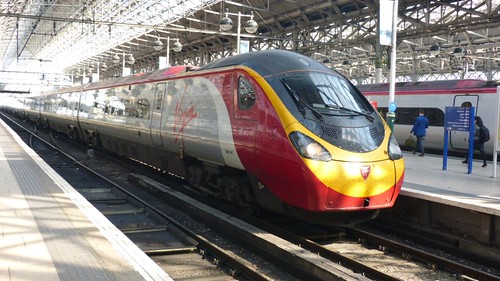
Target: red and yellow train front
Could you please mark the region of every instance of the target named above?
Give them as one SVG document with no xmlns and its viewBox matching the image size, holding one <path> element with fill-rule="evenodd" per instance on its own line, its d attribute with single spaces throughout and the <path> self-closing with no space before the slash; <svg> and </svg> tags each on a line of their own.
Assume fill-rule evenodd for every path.
<svg viewBox="0 0 500 281">
<path fill-rule="evenodd" d="M 311 211 L 358 210 L 383 208 L 392 206 L 401 188 L 404 176 L 404 162 L 402 158 L 395 160 L 390 159 L 389 153 L 391 137 L 388 133 L 380 147 L 371 152 L 359 153 L 350 152 L 330 144 L 313 135 L 299 123 L 294 123 L 286 128 L 286 133 L 291 141 L 293 149 L 298 150 L 296 155 L 291 154 L 284 162 L 284 169 L 289 186 L 296 190 L 302 189 L 303 195 L 291 199 L 302 208 Z M 294 183 L 305 183 L 303 189 Z M 306 202 L 301 201 L 299 197 L 310 199 Z"/>
<path fill-rule="evenodd" d="M 375 210 L 392 206 L 399 193 L 404 177 L 404 163 L 400 149 L 388 126 L 359 92 L 353 93 L 364 108 L 356 110 L 334 105 L 347 102 L 336 98 L 328 87 L 354 87 L 340 76 L 332 78 L 330 74 L 304 75 L 293 73 L 272 84 L 257 75 L 254 78 L 266 101 L 266 111 L 260 113 L 260 124 L 256 138 L 256 158 L 259 164 L 247 170 L 256 175 L 259 187 L 256 197 L 263 198 L 258 193 L 270 193 L 288 206 L 307 212 L 327 213 L 345 211 Z M 303 96 L 314 91 L 311 81 L 321 81 L 322 89 L 317 100 Z M 279 93 L 280 87 L 288 92 Z M 332 95 L 331 100 L 324 95 Z M 328 79 L 339 80 L 327 82 Z"/>
</svg>

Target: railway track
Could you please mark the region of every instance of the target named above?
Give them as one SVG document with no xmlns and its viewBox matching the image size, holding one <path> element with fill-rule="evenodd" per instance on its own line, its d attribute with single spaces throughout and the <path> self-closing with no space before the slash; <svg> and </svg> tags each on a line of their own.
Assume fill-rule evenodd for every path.
<svg viewBox="0 0 500 281">
<path fill-rule="evenodd" d="M 203 237 L 195 233 L 150 203 L 131 193 L 131 191 L 115 183 L 110 177 L 122 175 L 123 171 L 108 167 L 100 172 L 96 172 L 73 157 L 56 148 L 57 139 L 52 138 L 51 144 L 36 135 L 36 128 L 28 130 L 12 120 L 1 116 L 9 125 L 27 143 L 56 171 L 143 251 L 161 266 L 173 279 L 192 280 L 272 280 L 257 268 L 234 254 L 221 248 Z"/>
<path fill-rule="evenodd" d="M 250 247 L 258 248 L 258 251 L 263 251 L 289 270 L 299 268 L 305 271 L 295 273 L 299 276 L 310 274 L 305 280 L 312 278 L 319 280 L 335 280 L 332 276 L 343 276 L 336 271 L 344 269 L 329 267 L 334 264 L 347 268 L 371 280 L 458 280 L 500 280 L 500 276 L 485 271 L 481 268 L 475 268 L 445 256 L 440 256 L 424 250 L 355 228 L 343 228 L 339 230 L 314 226 L 288 219 L 274 220 L 270 224 L 258 219 L 245 217 L 245 221 L 251 223 L 243 228 L 250 231 L 243 231 L 239 228 L 243 223 L 235 223 L 236 218 L 209 208 L 192 211 L 198 216 L 207 219 L 213 216 L 218 218 L 219 229 L 224 229 L 228 235 L 233 235 L 235 239 L 239 239 Z M 172 202 L 192 199 L 185 199 L 176 192 L 162 184 L 141 175 L 130 175 L 133 179 L 146 187 L 153 189 Z M 314 253 L 315 257 L 311 257 L 308 253 Z M 293 231 L 286 230 L 294 227 Z M 300 233 L 296 234 L 298 228 Z M 362 278 L 358 276 L 353 278 Z"/>
<path fill-rule="evenodd" d="M 249 224 L 235 217 L 211 208 L 163 184 L 143 175 L 121 171 L 115 166 L 110 168 L 101 164 L 101 173 L 105 174 L 104 178 L 117 177 L 123 181 L 134 182 L 150 190 L 160 201 L 156 204 L 178 206 L 208 224 L 239 244 L 244 249 L 254 251 L 279 267 L 283 272 L 275 273 L 263 272 L 255 269 L 265 267 L 258 263 L 242 262 L 243 251 L 226 251 L 239 253 L 233 255 L 233 259 L 247 265 L 239 268 L 223 254 L 218 254 L 216 250 L 203 246 L 209 239 L 196 240 L 200 234 L 184 231 L 183 226 L 174 219 L 159 218 L 156 224 L 152 224 L 154 207 L 148 207 L 146 203 L 122 191 L 115 191 L 117 198 L 108 198 L 108 193 L 117 187 L 108 188 L 100 187 L 93 189 L 83 188 L 81 192 L 89 195 L 89 199 L 121 229 L 134 241 L 160 264 L 165 264 L 165 270 L 170 273 L 187 266 L 179 261 L 182 257 L 171 259 L 173 254 L 191 254 L 208 257 L 212 262 L 207 265 L 207 271 L 226 269 L 223 278 L 244 278 L 252 280 L 427 280 L 456 280 L 457 276 L 469 280 L 500 280 L 498 276 L 479 271 L 446 261 L 429 258 L 429 254 L 421 253 L 404 245 L 397 245 L 386 238 L 374 236 L 369 233 L 354 229 L 337 231 L 320 229 L 311 232 L 295 233 L 303 224 L 295 221 L 275 220 L 270 223 L 236 214 L 252 224 Z M 176 240 L 177 246 L 170 249 L 162 245 L 163 236 L 177 236 L 173 234 L 165 234 L 165 229 L 175 229 L 174 233 L 184 233 Z M 61 171 L 82 169 L 66 164 L 61 164 Z M 210 279 L 228 280 L 209 273 Z M 145 216 L 139 219 L 133 218 L 132 214 L 141 214 Z M 88 159 L 80 162 L 94 162 L 90 156 Z M 290 231 L 289 225 L 294 225 L 295 231 Z M 187 240 L 188 243 L 180 244 L 179 240 Z M 84 159 L 85 153 L 77 157 Z M 409 261 L 410 257 L 418 262 Z M 188 271 L 193 271 L 193 267 L 189 267 Z M 177 261 L 173 266 L 171 260 Z"/>
</svg>

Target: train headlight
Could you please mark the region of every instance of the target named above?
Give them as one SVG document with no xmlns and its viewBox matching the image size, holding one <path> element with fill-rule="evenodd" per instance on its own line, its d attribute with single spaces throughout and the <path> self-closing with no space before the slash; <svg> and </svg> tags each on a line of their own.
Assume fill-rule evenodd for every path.
<svg viewBox="0 0 500 281">
<path fill-rule="evenodd" d="M 388 147 L 389 158 L 392 160 L 397 160 L 403 158 L 403 156 L 400 148 L 398 144 L 396 139 L 392 133 L 391 134 L 390 139 Z"/>
<path fill-rule="evenodd" d="M 320 144 L 311 138 L 307 136 L 300 132 L 295 131 L 289 134 L 290 138 L 295 148 L 299 153 L 302 157 L 315 160 L 326 161 L 330 161 L 331 157 L 330 153 Z"/>
</svg>

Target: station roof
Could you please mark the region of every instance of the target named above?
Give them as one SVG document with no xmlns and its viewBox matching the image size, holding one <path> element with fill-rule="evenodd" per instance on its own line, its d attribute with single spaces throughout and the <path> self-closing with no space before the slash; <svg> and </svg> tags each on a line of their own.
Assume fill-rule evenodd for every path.
<svg viewBox="0 0 500 281">
<path fill-rule="evenodd" d="M 391 48 L 378 45 L 377 24 L 379 8 L 387 5 L 388 1 L 358 0 L 227 0 L 32 0 L 0 0 L 0 71 L 12 73 L 21 72 L 78 74 L 99 67 L 102 78 L 120 76 L 124 60 L 132 73 L 156 70 L 159 65 L 158 57 L 167 55 L 167 44 L 171 47 L 168 54 L 170 64 L 190 64 L 200 66 L 236 52 L 238 17 L 241 21 L 241 39 L 249 42 L 251 51 L 267 49 L 289 49 L 312 57 L 344 73 L 347 77 L 362 83 L 371 81 L 376 67 L 381 67 L 386 74 Z M 500 0 L 449 0 L 439 1 L 417 0 L 398 0 L 397 75 L 399 80 L 417 80 L 424 76 L 462 75 L 468 72 L 482 72 L 477 78 L 492 80 L 498 72 L 500 59 Z M 252 14 L 258 25 L 257 33 L 249 34 L 243 29 Z M 231 17 L 234 25 L 232 30 L 222 31 L 218 22 L 226 16 Z M 171 49 L 177 41 L 183 45 L 179 53 Z M 155 50 L 154 43 L 159 40 L 163 45 L 162 50 Z M 132 65 L 127 64 L 131 54 L 136 62 Z M 119 62 L 112 62 L 115 56 L 121 57 Z M 438 46 L 439 52 L 431 54 Z"/>
</svg>

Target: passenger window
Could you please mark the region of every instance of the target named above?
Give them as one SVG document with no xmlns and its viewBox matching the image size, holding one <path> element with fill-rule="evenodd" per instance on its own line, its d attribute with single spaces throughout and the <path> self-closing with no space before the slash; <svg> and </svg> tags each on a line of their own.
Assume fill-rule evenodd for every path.
<svg viewBox="0 0 500 281">
<path fill-rule="evenodd" d="M 396 117 L 395 124 L 403 124 L 408 125 L 413 124 L 413 123 L 415 119 L 417 115 L 418 117 L 418 110 L 417 110 L 413 108 L 397 108 L 396 111 Z"/>
<path fill-rule="evenodd" d="M 156 97 L 155 102 L 155 106 L 154 106 L 156 110 L 161 110 L 162 105 L 163 101 L 163 97 L 164 93 L 163 92 L 165 88 L 165 83 L 160 83 L 156 85 L 155 93 Z"/>
<path fill-rule="evenodd" d="M 244 110 L 251 108 L 255 102 L 256 98 L 256 95 L 254 90 L 250 82 L 246 78 L 242 77 L 241 76 L 238 80 L 238 105 L 239 109 Z"/>
<path fill-rule="evenodd" d="M 396 109 L 396 115 L 395 124 L 404 125 L 413 125 L 414 121 L 418 116 L 418 112 L 423 109 L 424 115 L 428 118 L 429 122 L 429 126 L 444 126 L 444 113 L 441 109 L 437 108 L 406 108 L 402 107 Z M 388 110 L 387 107 L 379 107 L 378 109 L 381 115 L 386 119 L 386 114 Z"/>
<path fill-rule="evenodd" d="M 149 116 L 150 108 L 149 101 L 146 99 L 139 99 L 137 102 L 137 108 L 136 117 L 141 118 L 149 119 L 151 117 Z"/>
<path fill-rule="evenodd" d="M 444 113 L 441 109 L 435 108 L 430 108 L 426 110 L 426 117 L 428 118 L 430 127 L 431 126 L 444 126 Z"/>
</svg>

